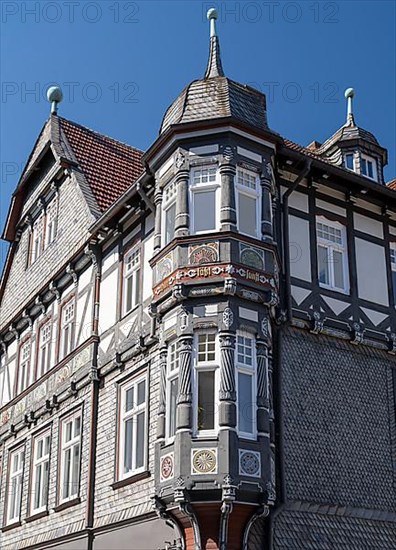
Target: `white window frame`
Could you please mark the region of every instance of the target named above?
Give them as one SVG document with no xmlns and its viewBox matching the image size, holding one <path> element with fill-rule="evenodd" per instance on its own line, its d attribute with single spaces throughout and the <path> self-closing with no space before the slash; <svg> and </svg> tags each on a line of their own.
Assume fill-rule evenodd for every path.
<svg viewBox="0 0 396 550">
<path fill-rule="evenodd" d="M 25 458 L 25 447 L 21 446 L 16 449 L 9 451 L 8 460 L 8 471 L 7 494 L 7 507 L 6 524 L 10 525 L 19 521 L 21 517 L 21 510 L 23 491 L 23 482 Z M 13 470 L 14 456 L 18 456 L 17 470 Z M 16 514 L 10 515 L 11 510 L 18 512 Z M 15 489 L 12 487 L 15 483 Z"/>
<path fill-rule="evenodd" d="M 194 437 L 201 438 L 212 438 L 217 436 L 219 428 L 219 420 L 218 416 L 219 402 L 220 368 L 220 360 L 219 337 L 216 331 L 212 330 L 200 330 L 195 332 L 194 337 L 193 368 L 193 424 L 194 428 L 193 431 Z M 203 372 L 206 371 L 214 371 L 214 428 L 212 429 L 200 430 L 198 424 L 199 417 L 198 412 L 198 384 L 199 372 Z M 198 344 L 199 336 L 203 334 L 215 334 L 215 359 L 206 361 L 198 361 L 198 353 L 199 349 Z"/>
<path fill-rule="evenodd" d="M 40 326 L 39 330 L 38 339 L 37 370 L 36 378 L 38 379 L 51 369 L 52 365 L 52 321 L 48 320 Z M 43 361 L 44 363 L 44 369 L 43 366 Z"/>
<path fill-rule="evenodd" d="M 391 271 L 392 275 L 393 293 L 393 298 L 395 308 L 396 306 L 396 242 L 391 242 L 390 245 L 390 253 Z"/>
<path fill-rule="evenodd" d="M 31 497 L 30 502 L 30 514 L 33 515 L 48 510 L 48 494 L 49 482 L 50 462 L 51 440 L 51 432 L 49 429 L 34 437 L 32 441 L 33 456 L 32 459 Z M 36 508 L 36 496 L 38 492 L 40 496 L 40 500 L 39 504 Z M 41 457 L 37 457 L 40 444 L 42 445 L 42 453 Z M 46 441 L 48 438 L 48 449 L 45 453 Z"/>
<path fill-rule="evenodd" d="M 356 165 L 355 154 L 352 152 L 346 152 L 344 156 L 344 165 L 346 169 L 356 172 Z M 347 157 L 350 156 L 352 157 L 352 161 L 353 167 L 351 168 L 350 169 L 347 165 Z"/>
<path fill-rule="evenodd" d="M 73 297 L 65 302 L 61 308 L 60 315 L 61 315 L 60 324 L 60 337 L 59 356 L 59 360 L 63 359 L 73 351 L 74 347 L 74 328 L 76 313 L 76 302 L 75 297 Z M 68 314 L 69 308 L 72 310 L 72 315 Z"/>
<path fill-rule="evenodd" d="M 17 396 L 21 393 L 29 386 L 30 382 L 30 374 L 32 363 L 32 344 L 30 336 L 28 339 L 21 343 L 19 348 L 18 363 L 17 388 Z"/>
<path fill-rule="evenodd" d="M 141 264 L 140 266 L 141 258 L 141 253 L 140 244 L 130 248 L 124 256 L 122 270 L 123 268 L 123 302 L 122 306 L 123 314 L 126 315 L 135 309 L 139 305 L 140 301 L 141 287 L 140 282 Z M 128 295 L 128 284 L 132 284 L 132 303 L 131 307 L 128 307 L 127 299 Z M 129 259 L 133 259 L 132 265 L 128 268 L 128 263 Z M 131 279 L 132 283 L 128 283 Z"/>
<path fill-rule="evenodd" d="M 32 228 L 31 237 L 30 260 L 30 264 L 33 264 L 41 255 L 44 249 L 44 241 L 45 221 L 45 217 L 43 212 L 41 212 L 37 219 L 34 222 Z"/>
<path fill-rule="evenodd" d="M 190 220 L 191 234 L 195 234 L 195 235 L 208 233 L 220 230 L 220 193 L 221 189 L 220 182 L 220 174 L 217 165 L 204 165 L 206 166 L 195 167 L 191 169 L 190 174 Z M 195 195 L 201 192 L 205 192 L 207 191 L 215 191 L 215 227 L 212 229 L 208 229 L 196 231 L 195 228 L 195 222 L 194 207 Z M 204 170 L 215 170 L 215 178 L 213 181 L 203 182 L 194 182 L 197 173 Z"/>
<path fill-rule="evenodd" d="M 315 221 L 316 225 L 317 251 L 318 277 L 319 287 L 346 294 L 349 292 L 349 281 L 348 256 L 346 234 L 346 227 L 339 222 L 335 222 L 324 217 L 316 217 Z M 328 264 L 329 283 L 320 282 L 319 253 L 319 247 L 327 248 Z M 343 288 L 335 286 L 335 277 L 333 257 L 335 251 L 342 254 L 342 269 L 344 286 Z M 341 243 L 337 243 L 319 236 L 318 224 L 322 224 L 330 228 L 338 230 L 341 232 Z"/>
<path fill-rule="evenodd" d="M 172 419 L 174 419 L 175 425 L 175 432 L 176 430 L 177 395 L 176 398 L 176 410 L 172 412 L 170 407 L 171 403 L 170 399 L 171 395 L 171 384 L 174 380 L 179 379 L 180 361 L 179 350 L 180 352 L 180 343 L 177 339 L 168 344 L 168 354 L 166 370 L 166 426 L 165 430 L 166 434 L 166 441 L 170 443 L 174 440 L 175 433 L 171 434 L 171 425 Z"/>
<path fill-rule="evenodd" d="M 148 373 L 146 372 L 141 375 L 134 378 L 120 385 L 119 390 L 119 422 L 118 431 L 119 435 L 118 446 L 118 480 L 122 480 L 143 472 L 147 470 L 148 452 L 148 433 L 149 425 L 148 412 L 149 394 Z M 137 421 L 134 422 L 134 428 L 132 436 L 132 469 L 128 472 L 124 472 L 125 460 L 125 430 L 126 422 L 131 419 L 136 419 L 137 416 L 144 412 L 145 416 L 144 421 L 144 447 L 143 462 L 142 466 L 136 466 L 137 452 Z M 145 382 L 145 398 L 142 404 L 137 405 L 137 390 L 138 386 L 141 382 Z M 126 395 L 128 390 L 133 387 L 133 399 L 134 397 L 133 407 L 128 411 L 126 411 Z"/>
<path fill-rule="evenodd" d="M 82 439 L 82 422 L 83 420 L 82 409 L 78 409 L 73 413 L 60 420 L 60 471 L 58 489 L 58 503 L 62 504 L 78 497 L 80 489 L 81 469 Z M 69 482 L 70 486 L 69 492 L 65 497 L 65 484 L 66 468 L 68 471 Z M 67 434 L 66 425 L 71 423 L 72 434 L 70 439 L 66 440 Z M 74 453 L 76 448 L 78 448 L 78 453 L 77 462 L 74 462 L 75 458 Z M 74 479 L 74 467 L 77 463 L 77 479 Z M 79 432 L 76 436 L 76 427 L 79 418 Z M 70 453 L 70 460 L 66 461 L 66 453 Z M 74 491 L 72 486 L 74 482 Z"/>
<path fill-rule="evenodd" d="M 361 153 L 360 156 L 360 173 L 365 177 L 374 181 L 378 181 L 377 164 L 377 162 L 375 158 Z M 373 175 L 372 177 L 367 174 L 364 174 L 362 170 L 362 163 L 363 159 L 366 163 L 370 162 L 372 165 L 373 171 Z"/>
<path fill-rule="evenodd" d="M 256 347 L 256 339 L 254 334 L 246 331 L 238 331 L 236 335 L 235 354 L 236 383 L 237 397 L 237 427 L 239 438 L 257 440 L 257 372 Z M 252 432 L 245 432 L 240 429 L 239 422 L 239 408 L 240 404 L 239 385 L 239 374 L 244 374 L 251 377 L 251 384 L 252 402 L 251 406 L 252 422 Z M 244 357 L 243 353 L 238 353 L 239 349 L 239 338 L 250 339 L 251 341 L 251 365 L 248 364 L 248 361 L 240 360 L 240 356 Z M 246 347 L 244 341 L 241 346 Z"/>
<path fill-rule="evenodd" d="M 261 239 L 261 189 L 259 177 L 257 173 L 253 171 L 238 167 L 235 179 L 236 201 L 237 224 L 238 230 L 241 233 L 257 239 Z M 255 200 L 256 206 L 256 227 L 254 235 L 242 231 L 240 227 L 239 204 L 241 194 L 246 196 Z M 244 175 L 250 178 L 254 177 L 255 181 L 254 188 L 241 183 L 240 182 L 239 175 Z"/>
<path fill-rule="evenodd" d="M 55 196 L 48 204 L 46 209 L 45 222 L 45 249 L 55 240 L 57 231 L 58 206 L 58 200 Z"/>
<path fill-rule="evenodd" d="M 161 228 L 162 236 L 162 247 L 166 246 L 174 237 L 168 241 L 166 239 L 166 220 L 167 212 L 174 206 L 176 210 L 177 185 L 176 179 L 166 185 L 163 191 L 162 212 Z"/>
</svg>

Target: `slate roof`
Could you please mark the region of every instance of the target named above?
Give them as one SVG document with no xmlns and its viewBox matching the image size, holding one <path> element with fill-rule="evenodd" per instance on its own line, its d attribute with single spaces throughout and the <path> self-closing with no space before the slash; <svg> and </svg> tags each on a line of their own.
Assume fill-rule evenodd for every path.
<svg viewBox="0 0 396 550">
<path fill-rule="evenodd" d="M 73 151 L 75 157 L 89 185 L 99 207 L 102 212 L 109 208 L 131 185 L 143 172 L 142 156 L 143 152 L 135 148 L 63 118 L 59 117 L 60 125 Z"/>
<path fill-rule="evenodd" d="M 386 186 L 391 189 L 396 191 L 396 179 L 394 179 L 386 183 Z"/>
</svg>

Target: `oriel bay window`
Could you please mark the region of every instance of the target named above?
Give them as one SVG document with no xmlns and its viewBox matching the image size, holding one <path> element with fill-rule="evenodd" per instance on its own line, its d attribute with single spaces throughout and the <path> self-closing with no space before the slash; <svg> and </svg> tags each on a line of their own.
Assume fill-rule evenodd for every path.
<svg viewBox="0 0 396 550">
<path fill-rule="evenodd" d="M 220 187 L 218 179 L 216 167 L 200 167 L 192 170 L 191 175 L 190 195 L 191 199 L 191 209 L 190 209 L 192 233 L 197 233 L 218 230 L 220 217 L 219 215 Z"/>
<path fill-rule="evenodd" d="M 123 290 L 123 311 L 125 315 L 132 310 L 139 303 L 140 287 L 140 249 L 135 247 L 127 253 L 124 258 Z"/>
<path fill-rule="evenodd" d="M 217 427 L 218 385 L 218 373 L 219 367 L 217 345 L 217 338 L 214 332 L 201 332 L 196 334 L 196 346 L 194 375 L 195 381 L 194 386 L 195 390 L 194 394 L 195 404 L 194 408 L 195 412 L 195 422 L 196 432 L 200 435 L 210 435 L 214 434 Z"/>
<path fill-rule="evenodd" d="M 238 169 L 236 176 L 236 194 L 237 216 L 238 230 L 242 233 L 259 239 L 260 233 L 260 183 L 257 174 L 244 169 Z"/>
<path fill-rule="evenodd" d="M 317 218 L 316 222 L 317 238 L 318 273 L 320 286 L 345 293 L 349 290 L 347 281 L 348 277 L 346 241 L 346 234 L 345 227 L 339 223 L 330 221 L 324 218 Z"/>
<path fill-rule="evenodd" d="M 236 356 L 237 402 L 238 415 L 237 418 L 238 432 L 241 437 L 252 438 L 256 436 L 256 371 L 255 348 L 255 339 L 253 335 L 248 333 L 241 332 L 237 334 L 236 343 Z"/>
<path fill-rule="evenodd" d="M 124 384 L 120 387 L 119 410 L 119 429 L 118 452 L 118 478 L 123 479 L 127 477 L 141 472 L 146 469 L 147 457 L 148 428 L 147 424 L 148 420 L 147 410 L 148 404 L 147 374 L 146 373 Z"/>
<path fill-rule="evenodd" d="M 30 505 L 32 515 L 47 510 L 49 471 L 50 449 L 50 432 L 48 431 L 43 434 L 41 434 L 34 438 L 33 443 L 32 477 L 31 488 L 31 498 Z"/>
<path fill-rule="evenodd" d="M 168 353 L 167 374 L 166 401 L 167 405 L 166 410 L 167 410 L 166 423 L 166 435 L 167 439 L 172 439 L 176 432 L 176 421 L 177 401 L 179 385 L 179 342 L 175 341 L 169 345 Z"/>
<path fill-rule="evenodd" d="M 78 411 L 69 416 L 61 422 L 60 433 L 60 472 L 59 495 L 59 504 L 63 503 L 78 497 L 79 492 L 81 453 L 81 434 L 82 414 L 80 409 Z"/>
<path fill-rule="evenodd" d="M 24 458 L 25 452 L 24 447 L 21 447 L 16 450 L 11 451 L 9 455 L 8 466 L 8 479 L 7 494 L 6 517 L 6 523 L 11 524 L 20 521 L 23 482 L 24 462 Z"/>
</svg>

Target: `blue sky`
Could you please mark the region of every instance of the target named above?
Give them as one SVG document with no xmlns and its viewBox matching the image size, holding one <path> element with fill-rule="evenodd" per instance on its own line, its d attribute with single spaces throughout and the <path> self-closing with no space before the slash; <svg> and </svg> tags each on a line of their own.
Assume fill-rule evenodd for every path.
<svg viewBox="0 0 396 550">
<path fill-rule="evenodd" d="M 164 111 L 187 83 L 203 75 L 207 59 L 209 27 L 204 14 L 212 5 L 219 10 L 218 31 L 226 76 L 254 86 L 267 94 L 269 126 L 286 137 L 304 145 L 315 139 L 322 142 L 344 123 L 346 107 L 343 92 L 349 85 L 355 88 L 354 112 L 357 123 L 375 134 L 380 143 L 389 150 L 389 164 L 385 172 L 387 181 L 396 176 L 395 161 L 396 140 L 395 131 L 395 2 L 354 0 L 285 2 L 268 0 L 256 2 L 144 1 L 89 0 L 20 2 L 1 0 L 1 114 L 1 178 L 0 223 L 3 228 L 11 194 L 18 181 L 18 176 L 49 113 L 49 105 L 45 99 L 46 88 L 53 83 L 61 84 L 65 98 L 60 107 L 60 115 L 145 150 L 156 137 Z M 3 242 L 0 249 L 0 267 L 5 256 L 7 245 Z"/>
</svg>

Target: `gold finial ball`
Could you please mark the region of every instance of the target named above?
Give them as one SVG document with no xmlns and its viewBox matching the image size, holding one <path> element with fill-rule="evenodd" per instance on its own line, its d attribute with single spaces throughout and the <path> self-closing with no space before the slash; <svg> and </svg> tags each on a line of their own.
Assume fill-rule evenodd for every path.
<svg viewBox="0 0 396 550">
<path fill-rule="evenodd" d="M 344 94 L 346 99 L 351 98 L 353 98 L 355 94 L 355 92 L 353 88 L 347 88 Z"/>
<path fill-rule="evenodd" d="M 59 103 L 61 102 L 63 98 L 63 94 L 61 88 L 57 86 L 51 86 L 47 91 L 47 98 L 50 103 L 54 102 Z"/>
<path fill-rule="evenodd" d="M 207 18 L 208 20 L 215 19 L 215 21 L 218 17 L 218 13 L 216 9 L 214 8 L 210 8 L 207 13 Z"/>
</svg>

